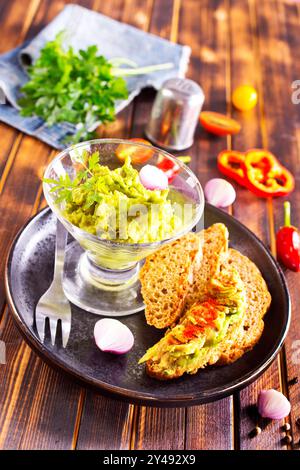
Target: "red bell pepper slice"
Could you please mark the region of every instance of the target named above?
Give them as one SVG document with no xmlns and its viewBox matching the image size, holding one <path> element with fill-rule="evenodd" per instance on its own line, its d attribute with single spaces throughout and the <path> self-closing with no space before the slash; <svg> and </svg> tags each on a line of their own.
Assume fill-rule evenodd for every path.
<svg viewBox="0 0 300 470">
<path fill-rule="evenodd" d="M 269 151 L 261 149 L 254 149 L 246 152 L 242 167 L 244 174 L 247 188 L 260 197 L 284 196 L 290 193 L 294 189 L 295 183 L 293 175 L 284 167 L 280 164 L 275 156 Z"/>
<path fill-rule="evenodd" d="M 217 159 L 218 167 L 219 171 L 228 177 L 231 178 L 240 184 L 240 185 L 245 186 L 246 184 L 244 172 L 242 165 L 245 159 L 245 154 L 241 152 L 237 151 L 229 150 L 225 150 L 220 152 Z"/>
</svg>

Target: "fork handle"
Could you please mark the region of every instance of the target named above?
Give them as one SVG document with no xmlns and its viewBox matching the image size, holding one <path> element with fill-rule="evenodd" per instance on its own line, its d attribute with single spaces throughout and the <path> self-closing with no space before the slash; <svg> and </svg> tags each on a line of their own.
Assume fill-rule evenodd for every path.
<svg viewBox="0 0 300 470">
<path fill-rule="evenodd" d="M 54 279 L 61 282 L 64 264 L 66 244 L 67 240 L 67 231 L 61 222 L 57 219 L 56 234 L 56 243 L 55 256 L 54 275 Z"/>
</svg>

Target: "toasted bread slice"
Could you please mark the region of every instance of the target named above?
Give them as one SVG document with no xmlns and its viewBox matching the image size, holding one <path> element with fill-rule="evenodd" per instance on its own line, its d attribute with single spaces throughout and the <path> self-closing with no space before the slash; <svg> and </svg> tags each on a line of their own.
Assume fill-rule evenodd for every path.
<svg viewBox="0 0 300 470">
<path fill-rule="evenodd" d="M 245 287 L 247 307 L 242 321 L 236 323 L 230 326 L 224 339 L 210 353 L 209 365 L 222 365 L 231 364 L 243 356 L 243 354 L 252 349 L 259 340 L 264 328 L 264 323 L 263 318 L 269 308 L 271 301 L 271 296 L 269 292 L 265 281 L 256 265 L 250 259 L 233 249 L 229 249 L 228 258 L 224 263 L 224 267 L 228 270 L 230 266 L 238 271 Z"/>
<path fill-rule="evenodd" d="M 271 301 L 271 296 L 269 292 L 265 281 L 256 265 L 250 259 L 233 249 L 229 249 L 229 254 L 228 259 L 225 264 L 233 266 L 239 273 L 245 287 L 246 293 L 246 299 L 247 305 L 244 322 L 236 333 L 231 327 L 222 344 L 219 345 L 221 355 L 218 360 L 218 365 L 229 364 L 240 358 L 244 353 L 253 348 L 260 338 L 264 328 L 264 323 L 263 318 L 269 308 Z"/>
<path fill-rule="evenodd" d="M 189 309 L 194 303 L 200 301 L 205 295 L 207 286 L 212 277 L 214 277 L 219 270 L 222 263 L 227 259 L 228 253 L 228 231 L 226 226 L 221 223 L 216 223 L 199 233 L 200 240 L 202 245 L 202 257 L 199 269 L 195 272 L 194 281 L 187 296 L 185 309 Z"/>
<path fill-rule="evenodd" d="M 168 380 L 177 378 L 185 373 L 194 374 L 200 369 L 216 362 L 220 357 L 222 349 L 219 345 L 225 341 L 221 338 L 226 337 L 229 329 L 237 334 L 244 320 L 246 305 L 246 295 L 244 285 L 236 269 L 232 265 L 222 266 L 220 271 L 215 278 L 211 280 L 207 292 L 207 297 L 202 301 L 196 303 L 181 317 L 178 324 L 167 331 L 162 339 L 146 352 L 144 356 L 140 359 L 140 363 L 145 362 L 147 374 L 159 380 Z M 209 321 L 213 314 L 218 314 L 216 323 L 213 328 Z M 219 327 L 219 334 L 215 332 Z"/>
<path fill-rule="evenodd" d="M 145 263 L 140 272 L 141 289 L 145 305 L 145 314 L 147 323 L 158 328 L 164 328 L 169 326 L 179 318 L 182 312 L 189 287 L 193 280 L 193 271 L 198 265 L 201 252 L 200 239 L 195 233 L 190 233 L 164 246 L 157 251 L 147 257 Z"/>
<path fill-rule="evenodd" d="M 263 331 L 264 325 L 263 318 L 269 308 L 271 301 L 271 297 L 266 284 L 258 268 L 250 259 L 233 249 L 229 249 L 228 258 L 221 266 L 221 270 L 225 268 L 226 272 L 238 272 L 245 289 L 245 298 L 246 306 L 244 310 L 244 314 L 239 316 L 229 327 L 224 338 L 216 345 L 209 348 L 205 347 L 201 349 L 202 353 L 201 362 L 197 363 L 199 368 L 203 368 L 209 365 L 224 365 L 232 363 L 241 357 L 244 353 L 253 348 L 260 338 Z M 179 377 L 183 372 L 179 369 L 171 377 L 163 374 L 160 365 L 149 359 L 146 364 L 146 368 L 147 374 L 157 379 L 162 380 Z"/>
<path fill-rule="evenodd" d="M 228 231 L 225 225 L 217 222 L 207 229 L 202 231 L 198 235 L 191 233 L 167 245 L 148 257 L 140 273 L 140 279 L 142 287 L 142 293 L 146 307 L 145 312 L 147 323 L 158 328 L 165 328 L 177 321 L 182 313 L 186 303 L 188 308 L 203 297 L 207 284 L 219 269 L 222 262 L 226 259 L 228 252 Z"/>
</svg>

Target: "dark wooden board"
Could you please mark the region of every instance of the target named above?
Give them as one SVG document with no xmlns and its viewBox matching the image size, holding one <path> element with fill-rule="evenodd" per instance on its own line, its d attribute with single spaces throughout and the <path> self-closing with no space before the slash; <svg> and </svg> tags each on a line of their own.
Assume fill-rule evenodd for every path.
<svg viewBox="0 0 300 470">
<path fill-rule="evenodd" d="M 288 198 L 292 204 L 293 224 L 300 226 L 300 213 L 299 132 L 300 106 L 292 103 L 292 83 L 300 74 L 299 57 L 299 49 L 297 45 L 299 41 L 299 10 L 296 4 L 278 1 L 257 3 L 257 23 L 262 74 L 269 79 L 263 82 L 264 106 L 265 123 L 268 146 L 278 157 L 296 176 L 296 189 Z M 288 381 L 300 375 L 300 343 L 296 343 L 300 337 L 299 323 L 300 319 L 300 300 L 299 296 L 300 276 L 285 269 L 292 298 L 292 324 L 280 362 L 281 372 L 281 387 L 291 400 L 292 408 L 291 416 L 285 421 L 290 422 L 292 428 L 291 432 L 296 448 L 300 436 L 299 427 L 295 423 L 300 413 L 299 396 L 300 398 L 299 385 L 289 386 Z M 270 227 L 270 232 L 275 231 L 283 222 L 283 199 L 273 200 L 274 227 Z M 277 436 L 279 442 L 282 435 L 278 430 Z M 273 108 L 276 102 L 276 109 Z"/>
</svg>

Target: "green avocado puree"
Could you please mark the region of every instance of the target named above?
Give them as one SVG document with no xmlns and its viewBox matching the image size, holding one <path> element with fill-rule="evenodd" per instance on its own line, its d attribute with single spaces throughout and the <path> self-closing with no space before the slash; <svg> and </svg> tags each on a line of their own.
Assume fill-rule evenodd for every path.
<svg viewBox="0 0 300 470">
<path fill-rule="evenodd" d="M 169 189 L 163 190 L 147 190 L 139 180 L 139 172 L 133 168 L 128 157 L 123 166 L 112 170 L 105 166 L 99 164 L 93 165 L 93 170 L 72 187 L 65 202 L 64 216 L 74 225 L 86 231 L 103 239 L 114 240 L 129 243 L 140 243 L 155 242 L 169 237 L 180 227 L 180 220 L 175 214 L 174 205 L 169 198 Z"/>
</svg>

